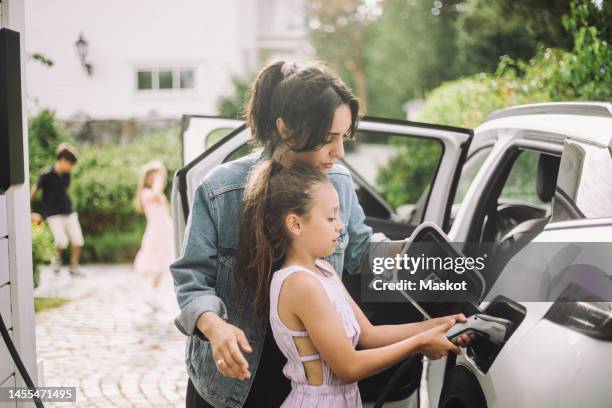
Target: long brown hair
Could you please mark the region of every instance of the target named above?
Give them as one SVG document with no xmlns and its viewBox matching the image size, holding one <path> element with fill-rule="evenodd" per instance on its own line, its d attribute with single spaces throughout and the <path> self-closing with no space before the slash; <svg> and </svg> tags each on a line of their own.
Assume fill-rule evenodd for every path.
<svg viewBox="0 0 612 408">
<path fill-rule="evenodd" d="M 245 107 L 246 121 L 259 145 L 271 146 L 273 150 L 283 142 L 276 124 L 278 118 L 282 119 L 286 126 L 288 134 L 284 135 L 285 141 L 292 151 L 299 152 L 316 150 L 329 141 L 329 134 L 336 109 L 345 103 L 351 110 L 351 126 L 346 136 L 351 139 L 357 127 L 360 105 L 359 101 L 334 70 L 321 61 L 314 61 L 303 64 L 298 64 L 282 61 L 278 61 L 269 64 L 260 70 L 249 92 L 249 97 Z"/>
<path fill-rule="evenodd" d="M 269 311 L 269 290 L 273 272 L 281 266 L 291 241 L 285 229 L 284 222 L 287 215 L 293 213 L 308 220 L 308 216 L 313 204 L 312 189 L 316 184 L 329 182 L 325 175 L 308 164 L 298 162 L 285 167 L 273 158 L 259 164 L 251 173 L 247 183 L 241 212 L 235 269 L 235 278 L 239 286 L 243 285 L 254 299 L 254 314 L 263 329 L 267 326 Z"/>
</svg>

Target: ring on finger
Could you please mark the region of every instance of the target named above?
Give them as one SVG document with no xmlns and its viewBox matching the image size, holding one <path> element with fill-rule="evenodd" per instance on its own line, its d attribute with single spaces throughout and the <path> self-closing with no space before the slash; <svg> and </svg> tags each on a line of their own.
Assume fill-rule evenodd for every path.
<svg viewBox="0 0 612 408">
<path fill-rule="evenodd" d="M 225 362 L 223 358 L 219 358 L 221 359 L 216 360 L 216 362 L 215 362 L 217 366 L 219 366 L 223 363 Z"/>
</svg>

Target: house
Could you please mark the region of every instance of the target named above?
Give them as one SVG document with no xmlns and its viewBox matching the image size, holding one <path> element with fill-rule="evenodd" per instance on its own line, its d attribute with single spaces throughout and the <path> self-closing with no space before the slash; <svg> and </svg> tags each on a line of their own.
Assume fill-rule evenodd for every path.
<svg viewBox="0 0 612 408">
<path fill-rule="evenodd" d="M 280 58 L 301 60 L 312 54 L 307 38 L 305 0 L 228 0 L 216 2 L 193 0 L 162 1 L 158 0 L 109 0 L 102 2 L 71 0 L 29 0 L 25 2 L 28 102 L 30 114 L 41 108 L 52 108 L 61 120 L 78 120 L 179 119 L 185 113 L 217 114 L 218 97 L 232 93 L 232 76 L 248 77 L 267 61 Z M 54 62 L 52 67 L 47 66 L 32 57 L 36 52 Z"/>
<path fill-rule="evenodd" d="M 23 0 L 0 0 L 0 27 L 3 31 L 0 47 L 0 152 L 0 180 L 2 180 L 0 188 L 0 314 L 11 339 L 33 381 L 37 383 L 36 341 L 34 333 L 34 312 L 31 244 L 29 210 L 27 143 L 27 131 L 25 110 L 20 102 L 25 93 L 24 48 L 25 21 Z M 0 387 L 25 386 L 20 376 L 4 340 L 0 337 Z M 0 406 L 13 407 L 32 406 L 21 403 L 0 402 Z"/>
</svg>

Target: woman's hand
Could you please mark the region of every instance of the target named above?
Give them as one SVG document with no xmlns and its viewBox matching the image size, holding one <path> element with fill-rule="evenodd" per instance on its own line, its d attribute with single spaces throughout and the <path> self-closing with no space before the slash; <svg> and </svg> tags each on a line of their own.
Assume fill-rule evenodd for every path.
<svg viewBox="0 0 612 408">
<path fill-rule="evenodd" d="M 218 371 L 225 376 L 242 379 L 246 379 L 250 378 L 249 365 L 241 351 L 250 353 L 252 349 L 249 344 L 243 331 L 237 327 L 226 322 L 213 312 L 207 312 L 202 314 L 198 320 L 197 325 L 198 329 L 208 338 L 211 344 L 212 354 Z"/>
<path fill-rule="evenodd" d="M 446 333 L 456 322 L 455 318 L 450 318 L 445 321 L 415 336 L 420 342 L 419 352 L 423 354 L 428 358 L 433 360 L 445 357 L 449 351 L 453 352 L 460 356 L 461 352 L 461 349 L 446 338 Z"/>
</svg>

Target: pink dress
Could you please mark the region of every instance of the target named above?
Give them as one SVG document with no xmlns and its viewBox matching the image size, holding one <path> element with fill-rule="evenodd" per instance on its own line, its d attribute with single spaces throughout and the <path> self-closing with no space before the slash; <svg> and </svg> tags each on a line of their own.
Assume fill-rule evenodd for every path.
<svg viewBox="0 0 612 408">
<path fill-rule="evenodd" d="M 147 221 L 147 225 L 142 240 L 140 249 L 134 260 L 134 270 L 149 277 L 154 277 L 163 274 L 168 273 L 170 264 L 174 259 L 172 237 L 173 237 L 172 222 L 166 201 L 165 196 L 156 194 L 149 188 L 144 188 L 141 192 L 140 199 Z"/>
<path fill-rule="evenodd" d="M 285 279 L 295 272 L 304 271 L 317 277 L 326 291 L 336 310 L 337 316 L 344 326 L 346 334 L 355 348 L 360 335 L 360 329 L 343 285 L 331 266 L 323 261 L 316 261 L 318 274 L 303 267 L 294 265 L 276 271 L 273 276 L 270 289 L 270 322 L 273 335 L 281 351 L 288 360 L 282 371 L 291 382 L 291 392 L 283 403 L 281 408 L 312 407 L 334 408 L 363 407 L 357 383 L 346 383 L 339 379 L 331 370 L 328 364 L 322 359 L 323 373 L 323 380 L 322 385 L 310 385 L 307 381 L 303 362 L 319 359 L 319 354 L 308 356 L 299 356 L 293 337 L 308 336 L 306 331 L 293 331 L 286 327 L 278 315 L 278 301 L 281 287 Z"/>
</svg>

